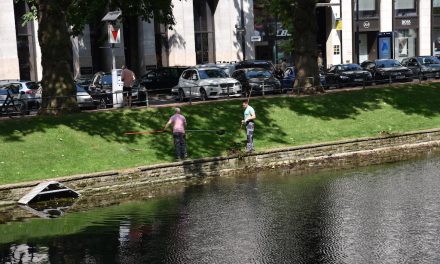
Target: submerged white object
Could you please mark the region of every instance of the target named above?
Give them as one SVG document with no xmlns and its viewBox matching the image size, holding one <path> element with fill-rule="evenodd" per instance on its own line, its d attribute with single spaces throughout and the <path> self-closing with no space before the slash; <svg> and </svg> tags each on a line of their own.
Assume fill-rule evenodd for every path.
<svg viewBox="0 0 440 264">
<path fill-rule="evenodd" d="M 60 196 L 67 197 L 72 197 L 76 198 L 80 196 L 79 193 L 71 189 L 56 181 L 46 181 L 48 182 L 43 182 L 39 184 L 35 187 L 18 201 L 19 204 L 23 204 L 25 205 L 37 198 L 40 200 L 48 199 Z"/>
</svg>

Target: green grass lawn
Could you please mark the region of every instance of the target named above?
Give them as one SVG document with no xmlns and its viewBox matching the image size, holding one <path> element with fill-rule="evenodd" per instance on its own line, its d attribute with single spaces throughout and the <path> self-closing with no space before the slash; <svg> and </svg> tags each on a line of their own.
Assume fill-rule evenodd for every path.
<svg viewBox="0 0 440 264">
<path fill-rule="evenodd" d="M 75 174 L 125 168 L 174 161 L 174 149 L 171 135 L 167 133 L 148 135 L 124 136 L 125 131 L 144 131 L 161 129 L 173 113 L 173 108 L 150 108 L 148 109 L 123 110 L 89 113 L 82 113 L 59 117 L 40 117 L 9 120 L 0 122 L 0 184 L 50 178 Z M 282 97 L 251 100 L 251 105 L 255 108 L 257 115 L 255 138 L 256 151 L 272 148 L 379 135 L 383 131 L 395 133 L 440 127 L 440 84 L 426 84 L 424 85 L 409 85 L 397 88 L 369 89 L 306 97 Z M 231 148 L 244 147 L 245 133 L 239 129 L 243 111 L 241 101 L 215 102 L 181 107 L 188 122 L 188 129 L 226 129 L 226 134 L 221 136 L 210 133 L 188 133 L 187 137 L 189 158 L 194 158 L 226 155 Z"/>
</svg>

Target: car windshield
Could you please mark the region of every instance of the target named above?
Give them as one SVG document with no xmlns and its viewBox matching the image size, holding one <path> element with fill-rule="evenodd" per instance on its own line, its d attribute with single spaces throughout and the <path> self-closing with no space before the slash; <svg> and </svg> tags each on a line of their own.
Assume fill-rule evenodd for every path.
<svg viewBox="0 0 440 264">
<path fill-rule="evenodd" d="M 347 65 L 341 65 L 342 69 L 342 71 L 353 71 L 362 70 L 362 69 L 359 65 L 355 64 L 349 64 Z"/>
<path fill-rule="evenodd" d="M 38 83 L 34 82 L 27 82 L 26 85 L 26 87 L 30 89 L 35 90 L 39 89 L 39 87 Z"/>
<path fill-rule="evenodd" d="M 435 64 L 440 64 L 440 60 L 438 58 L 433 56 L 428 56 L 430 57 L 420 57 L 416 59 L 420 62 L 419 63 L 426 65 Z"/>
<path fill-rule="evenodd" d="M 104 85 L 108 85 L 112 84 L 112 75 L 104 75 L 102 78 L 102 84 Z"/>
<path fill-rule="evenodd" d="M 386 68 L 397 67 L 402 66 L 399 61 L 395 60 L 379 60 L 381 61 L 376 61 L 376 66 L 379 68 Z"/>
<path fill-rule="evenodd" d="M 83 87 L 77 84 L 76 87 L 76 91 L 79 92 L 87 92 Z"/>
<path fill-rule="evenodd" d="M 270 72 L 268 71 L 263 71 L 251 70 L 246 73 L 246 75 L 249 79 L 254 78 L 268 78 L 272 76 Z"/>
<path fill-rule="evenodd" d="M 229 76 L 222 70 L 220 69 L 207 69 L 205 70 L 199 70 L 199 75 L 201 79 L 218 78 L 225 78 Z"/>
</svg>

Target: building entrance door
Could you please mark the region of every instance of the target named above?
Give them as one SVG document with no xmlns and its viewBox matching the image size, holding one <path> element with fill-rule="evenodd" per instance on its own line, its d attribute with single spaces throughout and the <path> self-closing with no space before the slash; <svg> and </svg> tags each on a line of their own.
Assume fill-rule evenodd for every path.
<svg viewBox="0 0 440 264">
<path fill-rule="evenodd" d="M 360 63 L 361 63 L 366 60 L 373 60 L 377 59 L 377 33 L 379 32 L 373 31 L 367 31 L 369 32 L 364 32 L 359 34 L 359 42 L 360 40 L 359 47 L 359 57 Z"/>
</svg>

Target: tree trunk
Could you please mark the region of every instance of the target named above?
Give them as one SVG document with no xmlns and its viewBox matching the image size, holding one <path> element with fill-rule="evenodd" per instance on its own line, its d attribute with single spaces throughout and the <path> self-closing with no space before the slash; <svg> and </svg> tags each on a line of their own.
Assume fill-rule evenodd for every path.
<svg viewBox="0 0 440 264">
<path fill-rule="evenodd" d="M 293 23 L 294 29 L 295 50 L 294 57 L 295 65 L 297 72 L 294 88 L 304 88 L 306 92 L 313 91 L 313 87 L 320 87 L 319 71 L 317 61 L 317 32 L 318 30 L 315 11 L 316 0 L 297 0 L 294 9 Z"/>
<path fill-rule="evenodd" d="M 76 89 L 74 83 L 72 72 L 72 47 L 66 21 L 66 7 L 70 4 L 70 0 L 37 0 L 38 10 L 39 22 L 38 37 L 42 54 L 42 65 L 43 71 L 42 84 L 43 94 L 42 107 L 39 113 L 46 114 L 57 115 L 62 113 L 79 111 L 76 100 Z"/>
</svg>

